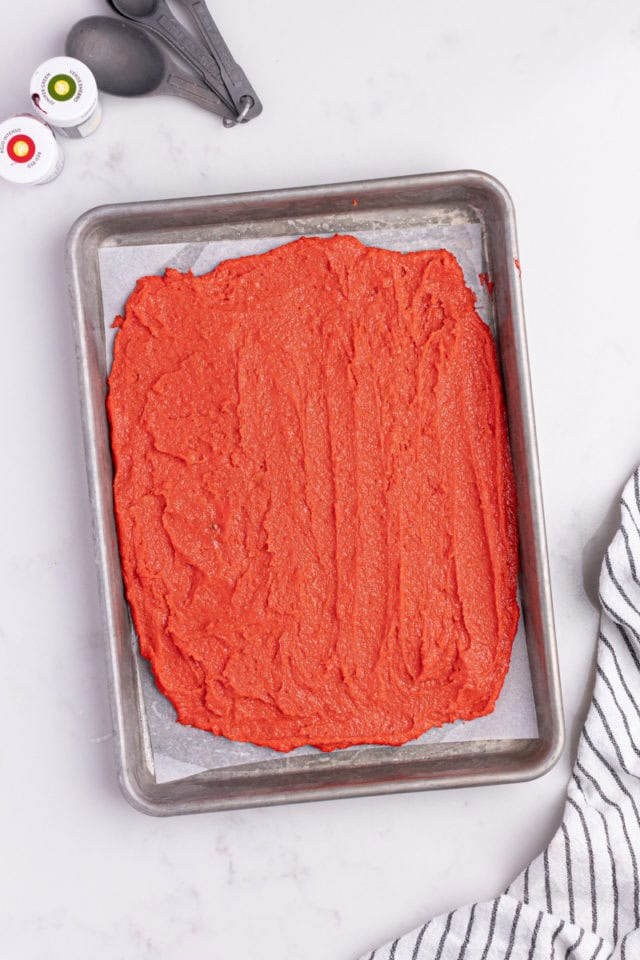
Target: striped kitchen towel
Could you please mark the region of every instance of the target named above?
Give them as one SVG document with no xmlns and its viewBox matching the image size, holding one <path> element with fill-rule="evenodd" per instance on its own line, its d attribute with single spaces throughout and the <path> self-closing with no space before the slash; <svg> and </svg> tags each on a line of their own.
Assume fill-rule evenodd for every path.
<svg viewBox="0 0 640 960">
<path fill-rule="evenodd" d="M 601 618 L 594 693 L 580 741 L 574 771 L 569 785 L 563 821 L 547 848 L 495 900 L 464 907 L 427 922 L 424 926 L 367 955 L 363 960 L 566 960 L 640 960 L 640 467 L 625 487 L 621 501 L 621 525 L 603 561 L 600 583 Z"/>
</svg>

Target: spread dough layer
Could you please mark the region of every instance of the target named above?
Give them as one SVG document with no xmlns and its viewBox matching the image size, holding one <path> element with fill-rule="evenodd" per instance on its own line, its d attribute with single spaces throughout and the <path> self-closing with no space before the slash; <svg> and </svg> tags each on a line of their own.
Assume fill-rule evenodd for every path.
<svg viewBox="0 0 640 960">
<path fill-rule="evenodd" d="M 180 721 L 234 739 L 286 750 L 308 743 L 325 750 L 361 743 L 402 744 L 433 726 L 490 713 L 503 684 L 518 619 L 515 495 L 495 347 L 488 327 L 480 320 L 456 259 L 445 250 L 404 254 L 364 246 L 353 237 L 305 238 L 259 255 L 226 262 L 202 278 L 176 272 L 140 279 L 119 321 L 108 399 L 115 467 L 115 505 L 124 581 L 142 652 L 151 662 L 158 686 L 173 702 Z"/>
</svg>

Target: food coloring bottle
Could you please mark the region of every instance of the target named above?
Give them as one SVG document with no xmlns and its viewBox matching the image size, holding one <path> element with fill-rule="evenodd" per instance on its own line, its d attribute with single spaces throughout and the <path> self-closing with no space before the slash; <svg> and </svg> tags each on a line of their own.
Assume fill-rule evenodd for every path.
<svg viewBox="0 0 640 960">
<path fill-rule="evenodd" d="M 0 177 L 12 183 L 26 185 L 44 184 L 56 178 L 63 168 L 64 156 L 52 129 L 46 123 L 34 116 L 27 114 L 13 116 L 0 124 Z"/>
<path fill-rule="evenodd" d="M 80 61 L 72 57 L 62 56 L 47 60 L 36 69 L 31 79 L 30 90 L 31 98 L 36 111 L 45 121 L 68 137 L 77 138 L 87 137 L 96 130 L 101 121 L 101 108 L 96 80 L 88 67 Z"/>
</svg>

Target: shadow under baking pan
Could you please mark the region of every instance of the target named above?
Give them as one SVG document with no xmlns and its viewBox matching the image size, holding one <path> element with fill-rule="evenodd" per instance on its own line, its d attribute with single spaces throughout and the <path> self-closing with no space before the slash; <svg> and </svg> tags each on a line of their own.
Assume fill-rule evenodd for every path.
<svg viewBox="0 0 640 960">
<path fill-rule="evenodd" d="M 513 209 L 504 187 L 483 173 L 460 172 L 239 195 L 107 206 L 87 212 L 73 227 L 68 240 L 69 287 L 73 306 L 87 458 L 121 784 L 130 803 L 149 814 L 170 814 L 357 795 L 521 780 L 541 775 L 559 758 L 564 733 L 523 315 Z M 285 755 L 249 744 L 238 744 L 176 723 L 172 707 L 158 691 L 145 661 L 140 657 L 125 598 L 118 555 L 112 497 L 112 474 L 105 397 L 113 333 L 110 325 L 141 275 L 164 272 L 165 267 L 204 273 L 224 259 L 260 252 L 303 235 L 329 235 L 348 232 L 366 243 L 403 251 L 445 247 L 456 255 L 477 298 L 478 312 L 491 327 L 498 349 L 517 489 L 521 570 L 520 591 L 521 622 L 508 677 L 495 711 L 489 717 L 445 726 L 401 747 L 361 747 L 327 753 L 304 747 Z"/>
</svg>

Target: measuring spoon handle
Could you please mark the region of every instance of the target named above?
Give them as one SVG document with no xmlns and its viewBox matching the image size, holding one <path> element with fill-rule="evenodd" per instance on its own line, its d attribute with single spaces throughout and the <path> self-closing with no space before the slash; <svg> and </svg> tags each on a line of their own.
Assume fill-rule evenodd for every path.
<svg viewBox="0 0 640 960">
<path fill-rule="evenodd" d="M 208 8 L 205 0 L 181 0 L 182 4 L 189 9 L 193 18 L 204 38 L 211 54 L 216 60 L 221 72 L 223 82 L 239 112 L 243 110 L 244 119 L 248 120 L 258 115 L 262 110 L 262 105 L 242 69 L 234 59 Z M 252 106 L 246 109 L 246 98 L 250 98 L 253 102 Z"/>
<path fill-rule="evenodd" d="M 180 23 L 163 4 L 159 4 L 159 8 L 151 15 L 133 18 L 163 38 L 192 66 L 201 73 L 207 84 L 212 90 L 231 110 L 234 106 L 227 94 L 218 64 L 198 41 L 193 39 Z"/>
<path fill-rule="evenodd" d="M 197 80 L 192 80 L 180 73 L 169 72 L 166 76 L 162 88 L 159 92 L 165 92 L 179 96 L 228 121 L 236 121 L 236 113 L 211 90 Z"/>
</svg>

